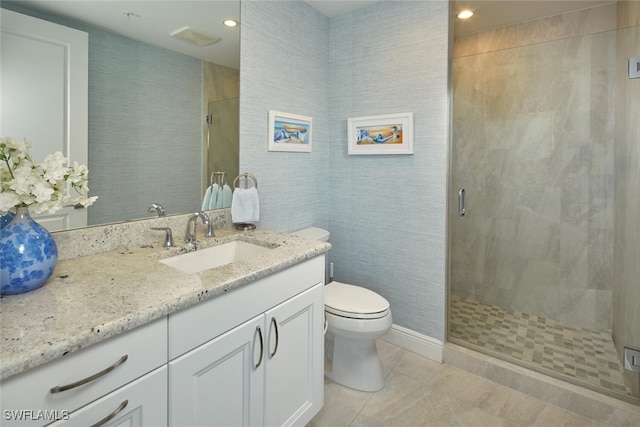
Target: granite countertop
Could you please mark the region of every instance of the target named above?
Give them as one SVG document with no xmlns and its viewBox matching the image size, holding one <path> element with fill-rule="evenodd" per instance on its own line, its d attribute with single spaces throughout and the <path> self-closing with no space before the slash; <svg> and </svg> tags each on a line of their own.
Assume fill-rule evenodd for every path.
<svg viewBox="0 0 640 427">
<path fill-rule="evenodd" d="M 157 260 L 182 253 L 184 248 L 164 248 L 159 245 L 132 246 L 94 255 L 59 261 L 51 279 L 41 289 L 20 295 L 1 297 L 0 302 L 0 334 L 2 342 L 0 353 L 0 381 L 47 362 L 228 291 L 303 261 L 325 253 L 332 247 L 328 243 L 304 239 L 296 236 L 263 230 L 240 232 L 231 227 L 216 231 L 216 238 L 206 239 L 199 237 L 198 247 L 202 248 L 238 239 L 274 248 L 247 261 L 240 261 L 196 274 L 187 274 L 163 264 Z"/>
</svg>

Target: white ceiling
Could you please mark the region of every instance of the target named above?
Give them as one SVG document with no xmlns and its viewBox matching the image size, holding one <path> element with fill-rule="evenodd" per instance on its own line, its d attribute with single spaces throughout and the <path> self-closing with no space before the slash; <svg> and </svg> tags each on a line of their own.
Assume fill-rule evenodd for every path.
<svg viewBox="0 0 640 427">
<path fill-rule="evenodd" d="M 239 69 L 240 56 L 239 27 L 229 28 L 222 24 L 223 19 L 230 18 L 240 21 L 240 0 L 217 0 L 213 1 L 191 0 L 173 0 L 169 1 L 147 0 L 128 1 L 110 0 L 91 1 L 83 0 L 18 0 L 10 2 L 23 7 L 69 18 L 90 26 L 143 42 L 183 53 L 187 55 L 233 68 Z M 170 37 L 170 33 L 186 26 L 191 27 L 221 38 L 219 42 L 210 46 L 198 46 Z M 127 11 L 133 15 L 127 16 L 123 11 Z"/>
<path fill-rule="evenodd" d="M 140 0 L 132 1 L 110 0 L 5 0 L 5 3 L 13 3 L 23 7 L 69 18 L 90 26 L 233 68 L 239 69 L 239 32 L 242 27 L 228 28 L 222 25 L 223 19 L 230 18 L 240 21 L 240 0 Z M 467 21 L 455 20 L 455 35 L 472 33 L 486 29 L 493 28 L 613 2 L 616 0 L 452 0 L 452 7 L 455 13 L 466 6 L 475 11 L 475 16 Z M 373 5 L 379 1 L 365 0 L 306 0 L 307 3 L 325 15 L 331 17 Z M 201 47 L 170 37 L 170 33 L 185 26 L 189 26 L 221 38 L 220 42 L 210 46 Z"/>
</svg>

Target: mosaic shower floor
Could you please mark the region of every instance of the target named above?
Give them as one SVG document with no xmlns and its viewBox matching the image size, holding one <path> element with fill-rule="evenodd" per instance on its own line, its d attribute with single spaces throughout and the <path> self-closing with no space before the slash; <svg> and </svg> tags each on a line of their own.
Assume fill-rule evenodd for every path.
<svg viewBox="0 0 640 427">
<path fill-rule="evenodd" d="M 469 345 L 477 350 L 575 384 L 625 400 L 634 401 L 630 389 L 625 383 L 613 342 L 609 334 L 567 326 L 546 318 L 486 304 L 452 295 L 451 299 L 450 338 L 453 343 Z"/>
</svg>

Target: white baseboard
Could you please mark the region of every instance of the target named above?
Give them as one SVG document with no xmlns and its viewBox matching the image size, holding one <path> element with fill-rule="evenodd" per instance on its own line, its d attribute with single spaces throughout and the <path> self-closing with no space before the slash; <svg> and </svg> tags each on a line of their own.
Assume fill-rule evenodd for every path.
<svg viewBox="0 0 640 427">
<path fill-rule="evenodd" d="M 442 342 L 431 337 L 421 334 L 409 329 L 393 324 L 391 329 L 382 339 L 390 343 L 420 355 L 437 362 L 442 363 L 444 347 Z"/>
</svg>

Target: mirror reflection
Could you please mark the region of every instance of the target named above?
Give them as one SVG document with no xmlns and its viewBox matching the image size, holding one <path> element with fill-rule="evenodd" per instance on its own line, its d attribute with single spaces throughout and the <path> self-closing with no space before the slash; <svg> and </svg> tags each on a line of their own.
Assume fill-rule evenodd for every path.
<svg viewBox="0 0 640 427">
<path fill-rule="evenodd" d="M 180 1 L 134 2 L 97 1 L 93 2 L 23 0 L 2 3 L 2 7 L 84 31 L 89 34 L 88 162 L 91 194 L 100 198 L 88 211 L 88 226 L 156 216 L 158 209 L 149 209 L 154 203 L 162 205 L 167 215 L 193 211 L 201 208 L 204 194 L 214 172 L 225 172 L 227 182 L 232 183 L 238 172 L 239 28 L 227 30 L 206 28 L 222 40 L 205 48 L 164 35 L 152 35 L 153 44 L 148 43 L 149 34 L 143 34 L 162 26 L 167 28 L 202 27 L 231 18 L 239 20 L 239 1 L 201 2 Z M 122 22 L 130 26 L 132 18 L 134 29 L 122 28 Z M 216 48 L 223 55 L 219 61 L 214 54 Z M 129 10 L 132 16 L 126 16 L 122 10 Z"/>
</svg>

